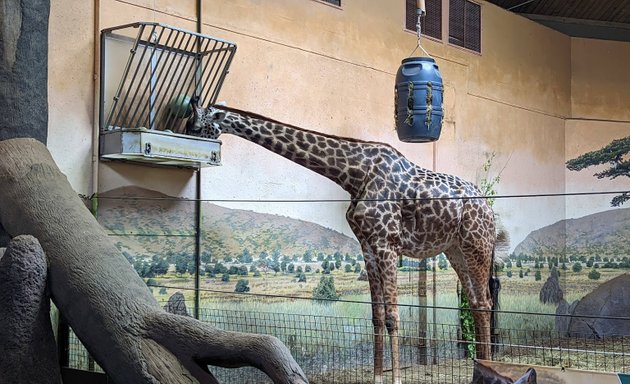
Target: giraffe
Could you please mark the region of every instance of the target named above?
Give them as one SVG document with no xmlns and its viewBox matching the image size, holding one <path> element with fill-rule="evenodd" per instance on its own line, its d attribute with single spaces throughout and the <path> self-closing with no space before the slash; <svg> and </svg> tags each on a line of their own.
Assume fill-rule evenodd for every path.
<svg viewBox="0 0 630 384">
<path fill-rule="evenodd" d="M 374 331 L 374 383 L 383 383 L 384 329 L 388 332 L 391 350 L 392 370 L 392 383 L 400 384 L 399 342 L 398 337 L 399 321 L 397 289 L 397 261 L 400 255 L 421 259 L 445 253 L 459 278 L 473 310 L 478 344 L 477 353 L 479 358 L 490 359 L 492 297 L 490 284 L 495 238 L 494 213 L 476 186 L 455 176 L 430 171 L 414 164 L 390 145 L 329 135 L 285 124 L 248 112 L 221 106 L 199 107 L 193 99 L 193 115 L 187 125 L 187 135 L 217 139 L 222 134 L 232 134 L 257 144 L 333 181 L 350 194 L 350 205 L 346 213 L 346 218 L 361 247 L 364 256 L 372 302 L 372 319 Z"/>
</svg>

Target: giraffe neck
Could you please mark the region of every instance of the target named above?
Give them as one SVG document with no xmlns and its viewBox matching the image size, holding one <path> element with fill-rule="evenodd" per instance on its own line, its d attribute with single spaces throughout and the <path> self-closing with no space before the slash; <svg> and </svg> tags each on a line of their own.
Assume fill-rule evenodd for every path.
<svg viewBox="0 0 630 384">
<path fill-rule="evenodd" d="M 368 155 L 377 153 L 382 144 L 337 137 L 299 128 L 271 120 L 260 116 L 229 109 L 222 124 L 222 132 L 235 135 L 257 144 L 315 172 L 331 180 L 340 186 L 354 197 L 359 194 L 372 163 Z"/>
</svg>

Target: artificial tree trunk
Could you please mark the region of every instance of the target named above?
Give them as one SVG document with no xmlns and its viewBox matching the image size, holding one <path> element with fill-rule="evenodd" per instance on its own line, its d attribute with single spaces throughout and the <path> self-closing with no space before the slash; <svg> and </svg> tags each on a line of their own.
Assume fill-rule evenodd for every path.
<svg viewBox="0 0 630 384">
<path fill-rule="evenodd" d="M 50 4 L 48 0 L 0 0 L 0 140 L 22 137 L 31 137 L 45 143 L 47 138 L 48 110 L 47 100 L 48 58 L 48 21 Z"/>
<path fill-rule="evenodd" d="M 263 371 L 276 383 L 306 383 L 307 379 L 284 345 L 275 337 L 222 331 L 196 320 L 167 313 L 161 308 L 144 283 L 87 209 L 58 168 L 44 145 L 34 139 L 12 139 L 0 142 L 0 223 L 11 236 L 30 234 L 38 239 L 48 258 L 48 278 L 52 299 L 77 335 L 98 363 L 116 383 L 169 383 L 216 383 L 215 379 L 207 369 L 207 364 L 226 367 L 253 366 Z"/>
<path fill-rule="evenodd" d="M 3 354 L 0 360 L 0 384 L 61 384 L 61 377 L 56 346 L 51 326 L 50 315 L 50 300 L 47 290 L 47 260 L 39 243 L 33 236 L 18 236 L 11 241 L 6 250 L 0 249 L 0 344 Z"/>
</svg>

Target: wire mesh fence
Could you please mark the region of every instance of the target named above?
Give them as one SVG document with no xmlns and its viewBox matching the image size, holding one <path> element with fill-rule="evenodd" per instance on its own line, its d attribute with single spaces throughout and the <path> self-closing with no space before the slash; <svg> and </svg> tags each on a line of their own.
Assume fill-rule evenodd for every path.
<svg viewBox="0 0 630 384">
<path fill-rule="evenodd" d="M 367 281 L 359 282 L 360 273 L 339 268 L 349 260 L 339 254 L 339 264 L 332 273 L 342 288 L 343 299 L 325 304 L 310 299 L 317 280 L 325 274 L 324 261 L 336 262 L 335 255 L 320 255 L 279 254 L 275 264 L 267 263 L 274 255 L 253 255 L 240 250 L 227 253 L 223 236 L 210 242 L 208 233 L 216 234 L 213 227 L 195 227 L 195 201 L 170 198 L 131 198 L 117 194 L 100 196 L 99 220 L 158 300 L 164 300 L 181 290 L 190 315 L 224 330 L 274 335 L 285 343 L 312 383 L 364 383 L 373 381 L 373 331 Z M 582 254 L 567 249 L 546 256 L 506 255 L 505 270 L 498 272 L 502 280 L 501 307 L 508 310 L 499 311 L 493 359 L 500 362 L 607 372 L 630 373 L 629 337 L 592 332 L 585 334 L 567 332 L 566 323 L 579 319 L 576 315 L 556 315 L 559 304 L 541 304 L 543 289 L 553 275 L 568 307 L 605 282 L 626 272 L 628 250 L 621 247 L 608 254 L 590 248 Z M 401 263 L 398 279 L 400 315 L 400 357 L 403 383 L 470 383 L 474 363 L 468 355 L 467 338 L 461 329 L 456 276 L 447 268 L 439 267 L 442 260 L 447 267 L 446 258 L 437 257 L 431 260 L 433 283 L 422 288 L 428 307 L 408 303 L 419 303 L 419 264 Z M 210 367 L 222 383 L 269 383 L 265 375 L 253 368 L 226 369 Z M 101 371 L 75 337 L 70 335 L 70 368 Z M 271 239 L 287 236 L 287 232 L 279 232 L 272 237 L 256 236 L 233 238 L 243 247 L 262 248 L 250 240 Z M 616 325 L 609 328 L 630 329 L 630 317 L 608 318 L 602 316 L 589 319 Z M 250 279 L 252 293 L 236 293 L 235 279 Z M 218 211 L 204 210 L 203 217 L 215 223 L 228 220 Z M 594 278 L 572 268 L 579 264 L 603 274 Z M 391 375 L 390 352 L 385 350 L 386 381 Z M 297 268 L 303 268 L 309 282 L 299 282 Z M 240 221 L 227 231 L 236 234 L 243 229 Z M 196 235 L 204 241 L 199 248 L 195 244 Z M 356 265 L 362 265 L 363 259 L 355 258 Z M 568 229 L 562 238 L 569 236 Z"/>
<path fill-rule="evenodd" d="M 309 306 L 327 305 L 300 299 L 304 308 L 303 313 L 288 313 L 226 309 L 222 306 L 210 304 L 199 309 L 200 320 L 224 330 L 274 335 L 285 343 L 312 383 L 370 383 L 373 378 L 373 328 L 371 319 L 309 314 Z M 499 328 L 493 356 L 494 361 L 532 365 L 581 369 L 606 372 L 630 373 L 630 337 L 619 336 L 563 335 L 554 330 L 537 330 L 525 326 L 521 329 Z M 458 321 L 434 322 L 429 315 L 426 323 L 418 321 L 420 312 L 433 309 L 409 305 L 417 316 L 407 316 L 400 324 L 400 355 L 402 383 L 469 383 L 472 377 L 473 361 L 465 355 L 467 350 Z M 253 368 L 230 369 L 211 367 L 212 371 L 222 383 L 269 383 L 269 379 L 261 372 Z M 74 334 L 71 334 L 69 364 L 71 368 L 102 371 L 90 357 Z M 500 323 L 509 324 L 509 317 L 520 317 L 523 323 L 538 324 L 541 316 L 547 321 L 555 322 L 556 315 L 504 311 L 499 313 Z M 437 319 L 457 319 L 458 308 L 443 308 L 439 311 L 450 314 Z M 385 377 L 391 376 L 390 351 L 386 346 L 385 357 Z M 630 322 L 630 318 L 614 318 L 619 322 Z M 358 306 L 369 306 L 369 303 L 353 303 Z"/>
</svg>

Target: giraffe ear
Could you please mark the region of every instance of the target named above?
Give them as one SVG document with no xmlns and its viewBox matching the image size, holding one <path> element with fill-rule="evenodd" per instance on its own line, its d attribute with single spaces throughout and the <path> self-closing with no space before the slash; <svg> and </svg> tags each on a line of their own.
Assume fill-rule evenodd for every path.
<svg viewBox="0 0 630 384">
<path fill-rule="evenodd" d="M 221 110 L 216 110 L 212 112 L 212 121 L 215 123 L 219 123 L 224 120 L 224 119 L 226 116 L 226 112 Z"/>
<path fill-rule="evenodd" d="M 200 97 L 196 95 L 190 98 L 190 104 L 193 109 L 196 109 L 198 106 L 199 98 Z"/>
</svg>

